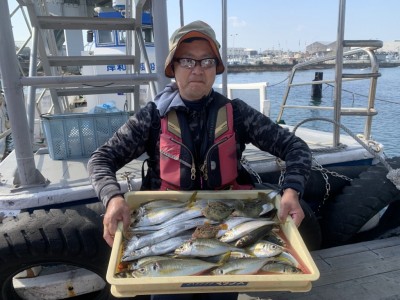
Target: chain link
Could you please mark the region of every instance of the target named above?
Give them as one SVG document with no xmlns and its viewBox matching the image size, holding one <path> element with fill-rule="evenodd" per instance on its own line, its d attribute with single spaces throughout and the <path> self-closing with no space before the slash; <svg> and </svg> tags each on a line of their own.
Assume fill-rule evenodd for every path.
<svg viewBox="0 0 400 300">
<path fill-rule="evenodd" d="M 278 182 L 279 187 L 280 186 L 282 186 L 284 180 L 285 172 L 286 174 L 286 169 L 284 161 L 283 162 L 280 158 L 276 158 L 276 162 L 278 166 L 279 166 L 281 171 L 280 174 Z"/>
<path fill-rule="evenodd" d="M 333 171 L 330 171 L 322 167 L 322 166 L 313 156 L 312 160 L 313 159 L 314 164 L 311 169 L 315 171 L 319 171 L 321 174 L 325 182 L 325 194 L 323 199 L 319 204 L 317 212 L 319 213 L 322 207 L 325 203 L 326 201 L 329 197 L 331 189 L 331 186 L 329 182 L 329 175 L 351 182 L 353 180 L 352 179 L 346 176 Z"/>
<path fill-rule="evenodd" d="M 127 185 L 128 187 L 128 191 L 133 191 L 132 183 L 131 182 L 131 178 L 132 180 L 135 176 L 136 175 L 132 175 L 131 176 L 132 172 L 127 171 L 125 172 L 121 175 L 122 180 L 123 179 L 126 179 Z"/>
<path fill-rule="evenodd" d="M 245 158 L 247 157 L 243 156 L 242 157 L 240 161 L 243 167 L 251 174 L 255 177 L 258 183 L 262 183 L 262 180 L 258 173 L 251 167 L 249 161 Z"/>
</svg>

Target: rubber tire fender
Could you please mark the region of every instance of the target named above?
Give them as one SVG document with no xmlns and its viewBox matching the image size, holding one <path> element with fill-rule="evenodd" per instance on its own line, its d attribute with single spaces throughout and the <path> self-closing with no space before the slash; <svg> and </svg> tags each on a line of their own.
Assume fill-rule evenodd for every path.
<svg viewBox="0 0 400 300">
<path fill-rule="evenodd" d="M 345 244 L 351 240 L 367 222 L 381 210 L 392 202 L 400 195 L 400 191 L 396 187 L 386 176 L 389 171 L 380 163 L 370 167 L 356 178 L 352 180 L 351 184 L 343 189 L 342 193 L 337 195 L 334 199 L 330 201 L 323 207 L 322 218 L 320 222 L 322 233 L 322 246 L 326 248 Z M 394 168 L 400 167 L 400 157 L 395 157 L 386 161 Z"/>
<path fill-rule="evenodd" d="M 111 249 L 102 238 L 102 215 L 105 207 L 100 203 L 94 203 L 65 208 L 44 210 L 44 209 L 35 210 L 31 213 L 24 212 L 14 217 L 6 217 L 0 225 L 0 279 L 1 287 L 0 298 L 4 300 L 20 299 L 12 285 L 12 278 L 18 273 L 35 265 L 58 264 L 68 264 L 87 269 L 97 274 L 105 280 L 106 272 Z M 110 287 L 107 283 L 105 288 L 90 299 L 114 299 L 110 293 Z"/>
</svg>

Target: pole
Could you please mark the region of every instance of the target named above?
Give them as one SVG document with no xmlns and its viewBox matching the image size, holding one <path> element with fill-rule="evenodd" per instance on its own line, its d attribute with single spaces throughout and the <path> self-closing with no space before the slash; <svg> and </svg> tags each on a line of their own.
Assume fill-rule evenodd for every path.
<svg viewBox="0 0 400 300">
<path fill-rule="evenodd" d="M 0 44 L 2 48 L 0 52 L 0 72 L 2 75 L 2 84 L 7 106 L 8 115 L 9 115 L 16 158 L 17 165 L 16 184 L 21 186 L 32 185 L 43 183 L 43 178 L 39 179 L 35 165 L 35 161 L 33 155 L 33 151 L 24 101 L 23 87 L 21 83 L 19 70 L 18 70 L 14 39 L 12 29 L 11 21 L 9 13 L 8 1 L 0 1 L 0 20 L 2 20 L 2 24 L 0 27 Z"/>
<path fill-rule="evenodd" d="M 225 70 L 223 74 L 222 75 L 222 94 L 227 97 L 227 72 L 228 68 L 227 59 L 227 2 L 226 0 L 222 0 L 222 60 L 225 66 Z"/>
</svg>

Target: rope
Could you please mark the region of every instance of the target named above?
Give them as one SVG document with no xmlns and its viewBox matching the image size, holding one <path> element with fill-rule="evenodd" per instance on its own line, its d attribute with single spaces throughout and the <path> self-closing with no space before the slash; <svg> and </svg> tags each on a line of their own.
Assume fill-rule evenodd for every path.
<svg viewBox="0 0 400 300">
<path fill-rule="evenodd" d="M 353 133 L 346 127 L 342 124 L 330 119 L 326 118 L 315 117 L 317 118 L 309 118 L 304 120 L 296 125 L 293 129 L 294 134 L 298 127 L 307 122 L 312 121 L 326 121 L 334 124 L 340 127 L 352 137 L 365 149 L 372 155 L 382 163 L 388 171 L 387 177 L 396 187 L 396 188 L 400 190 L 400 169 L 393 169 L 386 161 L 382 156 L 369 145 L 365 144 L 358 136 Z M 315 152 L 328 151 L 325 147 L 320 149 L 314 149 L 311 151 Z M 337 151 L 341 148 L 345 147 L 344 145 L 340 145 L 337 147 L 332 147 L 333 151 Z M 373 141 L 369 141 L 370 143 L 374 143 Z"/>
<path fill-rule="evenodd" d="M 281 84 L 289 79 L 289 74 L 286 78 L 279 82 L 269 85 L 268 84 L 268 88 L 270 88 Z"/>
</svg>

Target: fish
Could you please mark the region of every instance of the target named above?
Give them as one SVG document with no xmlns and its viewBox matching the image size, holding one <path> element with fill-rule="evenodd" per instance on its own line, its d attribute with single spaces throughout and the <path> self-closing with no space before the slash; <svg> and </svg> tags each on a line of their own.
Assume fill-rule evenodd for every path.
<svg viewBox="0 0 400 300">
<path fill-rule="evenodd" d="M 239 248 L 243 248 L 255 243 L 265 236 L 265 235 L 271 231 L 274 226 L 275 225 L 264 225 L 254 230 L 243 236 L 236 241 L 234 245 Z"/>
<path fill-rule="evenodd" d="M 246 248 L 247 252 L 252 254 L 258 257 L 272 257 L 276 256 L 280 254 L 284 251 L 284 248 L 280 246 L 270 242 L 264 241 L 260 241 Z"/>
<path fill-rule="evenodd" d="M 221 224 L 215 225 L 207 223 L 206 224 L 198 226 L 196 228 L 192 235 L 192 238 L 215 238 L 220 230 L 227 230 L 228 226 L 227 224 Z"/>
<path fill-rule="evenodd" d="M 147 257 L 140 258 L 129 263 L 127 269 L 131 271 L 136 270 L 142 267 L 146 264 L 151 262 L 155 262 L 161 260 L 169 259 L 172 257 L 166 256 L 145 256 Z"/>
<path fill-rule="evenodd" d="M 130 261 L 134 260 L 148 256 L 160 255 L 165 254 L 172 252 L 183 243 L 191 238 L 191 234 L 186 234 L 168 239 L 142 248 L 131 251 L 125 250 L 123 253 L 121 260 L 125 262 L 126 261 Z"/>
<path fill-rule="evenodd" d="M 143 234 L 148 233 L 152 231 L 157 231 L 162 229 L 173 224 L 174 224 L 189 220 L 202 216 L 202 213 L 200 208 L 196 207 L 191 207 L 176 215 L 167 221 L 163 223 L 157 225 L 147 226 L 137 226 L 135 225 L 128 230 L 131 232 Z"/>
<path fill-rule="evenodd" d="M 284 251 L 276 257 L 274 258 L 279 262 L 280 262 L 284 263 L 289 264 L 297 268 L 300 268 L 301 266 L 301 265 L 298 261 L 291 253 L 287 251 Z"/>
<path fill-rule="evenodd" d="M 253 254 L 252 254 L 245 252 L 232 251 L 230 254 L 229 259 L 232 260 L 237 259 L 246 258 L 257 257 Z"/>
<path fill-rule="evenodd" d="M 220 241 L 216 239 L 200 239 L 196 239 L 188 241 L 184 243 L 174 251 L 177 256 L 202 257 L 206 257 L 219 255 L 225 253 L 229 251 L 235 251 L 244 252 L 244 250 L 230 245 L 226 243 Z"/>
<path fill-rule="evenodd" d="M 146 235 L 140 236 L 134 236 L 130 239 L 126 241 L 126 251 L 131 251 L 145 247 L 150 245 L 155 244 L 173 237 L 177 236 L 183 232 L 194 228 L 209 221 L 204 217 L 202 218 L 198 218 L 191 220 L 186 221 L 181 223 L 173 224 L 160 230 Z"/>
<path fill-rule="evenodd" d="M 253 257 L 249 258 L 244 258 L 232 260 L 222 265 L 211 271 L 211 274 L 216 275 L 238 275 L 255 274 L 271 259 L 267 258 L 256 258 Z"/>
<path fill-rule="evenodd" d="M 182 207 L 179 207 L 175 208 L 162 208 L 154 209 L 147 211 L 138 218 L 136 219 L 135 226 L 137 226 L 135 227 L 156 225 L 164 222 L 181 213 L 186 210 L 186 209 Z"/>
<path fill-rule="evenodd" d="M 263 209 L 262 205 L 264 204 L 259 200 L 245 200 L 238 202 L 238 203 L 235 207 L 234 211 L 232 212 L 232 216 L 243 217 L 248 217 L 255 218 L 259 216 L 262 213 Z"/>
<path fill-rule="evenodd" d="M 213 202 L 209 202 L 206 207 L 205 206 L 202 210 L 203 215 L 208 219 L 219 222 L 224 220 L 229 217 L 234 210 L 235 209 L 227 204 L 226 204 L 221 201 L 217 201 Z"/>
<path fill-rule="evenodd" d="M 132 274 L 130 274 L 132 273 L 126 270 L 123 271 L 119 272 L 118 272 L 114 274 L 114 277 L 119 278 L 133 278 Z"/>
<path fill-rule="evenodd" d="M 262 226 L 276 224 L 276 221 L 266 220 L 258 219 L 260 220 L 256 220 L 242 223 L 236 226 L 224 233 L 224 235 L 220 237 L 220 241 L 228 243 L 236 240 L 247 234 L 252 231 Z"/>
<path fill-rule="evenodd" d="M 228 228 L 225 230 L 221 230 L 218 232 L 216 237 L 219 238 L 227 231 L 240 224 L 246 222 L 250 221 L 259 220 L 256 218 L 238 217 L 229 217 L 228 219 L 224 220 L 224 224 L 226 224 Z"/>
<path fill-rule="evenodd" d="M 295 267 L 291 265 L 280 262 L 269 262 L 262 266 L 261 271 L 270 273 L 289 274 L 296 274 L 303 273 L 303 271 L 299 268 Z"/>
<path fill-rule="evenodd" d="M 263 238 L 263 240 L 271 242 L 279 245 L 283 247 L 286 247 L 287 245 L 286 241 L 282 238 L 279 235 L 276 231 L 277 230 L 271 230 L 270 232 L 266 234 Z"/>
<path fill-rule="evenodd" d="M 161 260 L 157 261 L 148 263 L 136 270 L 132 271 L 132 276 L 137 278 L 146 277 L 167 277 L 199 275 L 209 270 L 218 266 L 218 264 L 207 262 L 199 259 L 193 258 L 169 258 L 171 259 Z"/>
<path fill-rule="evenodd" d="M 186 201 L 177 200 L 169 199 L 157 199 L 151 200 L 141 204 L 141 207 L 147 210 L 160 208 L 183 207 L 190 207 L 195 202 L 197 194 L 197 191 L 194 191 L 190 198 Z"/>
</svg>

